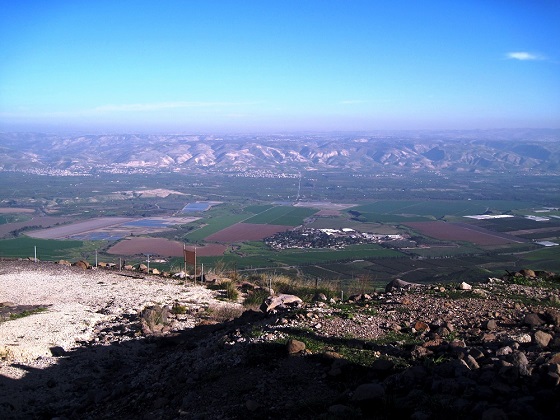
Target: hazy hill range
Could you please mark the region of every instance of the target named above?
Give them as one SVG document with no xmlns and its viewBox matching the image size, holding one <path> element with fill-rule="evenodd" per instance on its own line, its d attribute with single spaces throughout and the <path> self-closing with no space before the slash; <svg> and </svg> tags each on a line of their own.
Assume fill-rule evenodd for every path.
<svg viewBox="0 0 560 420">
<path fill-rule="evenodd" d="M 515 130 L 387 132 L 369 134 L 311 134 L 247 135 L 149 135 L 133 134 L 111 135 L 60 135 L 29 133 L 0 133 L 0 170 L 18 171 L 82 173 L 95 171 L 106 172 L 137 172 L 214 170 L 219 171 L 268 170 L 276 172 L 337 169 L 360 172 L 387 170 L 430 170 L 456 172 L 511 172 L 554 173 L 560 172 L 560 130 L 545 129 L 537 130 Z"/>
</svg>

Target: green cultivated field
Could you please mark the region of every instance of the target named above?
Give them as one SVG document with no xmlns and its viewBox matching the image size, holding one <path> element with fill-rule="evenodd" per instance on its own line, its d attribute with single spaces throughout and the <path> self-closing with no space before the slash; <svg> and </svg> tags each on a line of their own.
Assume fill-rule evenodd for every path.
<svg viewBox="0 0 560 420">
<path fill-rule="evenodd" d="M 533 207 L 534 203 L 515 201 L 481 200 L 394 200 L 389 201 L 385 200 L 353 207 L 351 210 L 363 213 L 366 218 L 368 214 L 379 215 L 410 215 L 439 218 L 449 215 L 460 216 L 480 214 L 490 211 L 506 212 L 513 210 Z"/>
<path fill-rule="evenodd" d="M 523 255 L 523 259 L 526 267 L 530 267 L 534 269 L 548 270 L 558 272 L 560 272 L 560 246 L 555 246 L 551 247 L 543 248 Z"/>
<path fill-rule="evenodd" d="M 245 223 L 278 225 L 297 226 L 303 223 L 304 219 L 312 215 L 318 211 L 316 209 L 312 209 L 300 207 L 278 206 L 269 209 L 246 220 Z"/>
<path fill-rule="evenodd" d="M 250 206 L 244 207 L 244 211 L 250 213 L 254 214 L 258 214 L 263 212 L 275 206 L 271 205 L 252 205 Z"/>
<path fill-rule="evenodd" d="M 40 260 L 47 260 L 52 261 L 62 259 L 69 259 L 73 257 L 77 260 L 84 257 L 83 255 L 94 253 L 96 248 L 96 243 L 70 240 L 48 240 L 25 237 L 20 237 L 13 239 L 0 240 L 0 257 L 5 258 L 30 257 L 34 257 L 34 246 L 37 250 L 37 258 Z"/>
</svg>

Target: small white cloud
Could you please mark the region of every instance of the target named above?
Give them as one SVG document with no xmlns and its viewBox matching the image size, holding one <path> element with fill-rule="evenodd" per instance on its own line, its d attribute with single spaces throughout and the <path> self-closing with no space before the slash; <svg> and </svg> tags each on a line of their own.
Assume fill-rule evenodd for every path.
<svg viewBox="0 0 560 420">
<path fill-rule="evenodd" d="M 505 55 L 509 59 L 513 59 L 523 61 L 537 60 L 541 60 L 544 58 L 541 56 L 533 53 L 527 52 L 510 52 Z"/>
</svg>

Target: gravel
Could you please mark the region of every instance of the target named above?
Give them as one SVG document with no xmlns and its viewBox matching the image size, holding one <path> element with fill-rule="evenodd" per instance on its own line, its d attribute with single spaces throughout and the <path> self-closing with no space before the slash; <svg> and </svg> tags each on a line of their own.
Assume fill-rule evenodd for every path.
<svg viewBox="0 0 560 420">
<path fill-rule="evenodd" d="M 95 325 L 128 314 L 136 314 L 145 307 L 156 304 L 167 305 L 177 301 L 209 304 L 215 301 L 215 292 L 201 286 L 185 285 L 178 281 L 151 276 L 137 279 L 102 270 L 85 270 L 74 267 L 67 267 L 49 263 L 32 263 L 24 261 L 13 262 L 0 262 L 0 306 L 12 311 L 28 306 L 47 308 L 42 312 L 0 323 L 0 355 L 13 362 L 31 363 L 42 357 L 43 362 L 53 355 L 53 351 L 68 351 L 93 338 Z M 6 375 L 5 366 L 0 365 L 0 374 Z"/>
</svg>

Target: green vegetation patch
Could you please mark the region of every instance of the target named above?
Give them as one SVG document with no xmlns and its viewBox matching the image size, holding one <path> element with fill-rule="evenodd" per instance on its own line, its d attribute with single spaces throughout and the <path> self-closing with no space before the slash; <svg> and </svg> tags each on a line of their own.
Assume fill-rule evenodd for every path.
<svg viewBox="0 0 560 420">
<path fill-rule="evenodd" d="M 439 218 L 448 215 L 461 216 L 478 214 L 482 214 L 491 211 L 496 211 L 501 212 L 532 207 L 533 203 L 503 200 L 406 200 L 383 200 L 354 207 L 350 210 L 361 213 L 384 215 L 382 214 L 403 215 L 432 216 Z"/>
<path fill-rule="evenodd" d="M 278 225 L 295 226 L 302 224 L 304 219 L 312 215 L 318 210 L 301 207 L 278 206 L 269 209 L 246 220 L 245 223 Z"/>
<path fill-rule="evenodd" d="M 272 205 L 252 205 L 244 208 L 245 212 L 254 214 L 258 214 L 270 209 L 270 208 L 275 207 Z"/>
<path fill-rule="evenodd" d="M 22 318 L 47 311 L 49 307 L 43 306 L 28 305 L 21 307 L 4 307 L 0 303 L 0 322 L 2 322 L 10 320 L 14 320 Z"/>
<path fill-rule="evenodd" d="M 6 258 L 19 258 L 34 257 L 35 247 L 37 251 L 37 258 L 41 260 L 48 260 L 52 261 L 62 259 L 68 259 L 72 256 L 77 257 L 81 257 L 83 252 L 94 251 L 96 247 L 91 244 L 83 241 L 69 240 L 51 240 L 23 237 L 25 236 L 12 239 L 0 240 L 0 256 Z"/>
</svg>

